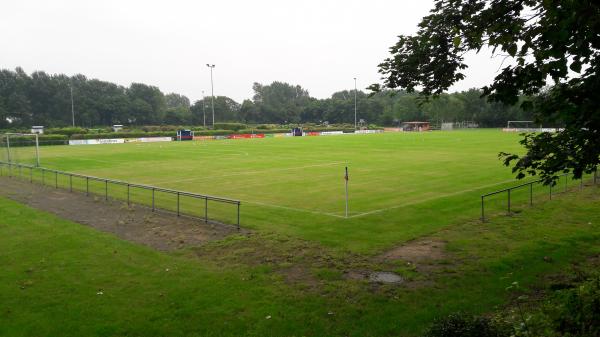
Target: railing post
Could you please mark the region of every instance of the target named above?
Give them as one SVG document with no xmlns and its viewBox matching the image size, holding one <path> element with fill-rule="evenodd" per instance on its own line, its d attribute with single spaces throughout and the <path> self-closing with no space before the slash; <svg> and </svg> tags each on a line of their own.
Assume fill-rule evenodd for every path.
<svg viewBox="0 0 600 337">
<path fill-rule="evenodd" d="M 72 174 L 69 175 L 70 193 L 71 192 L 73 191 L 72 184 Z"/>
<path fill-rule="evenodd" d="M 127 187 L 127 203 L 129 207 L 130 204 L 130 185 L 128 182 Z"/>
<path fill-rule="evenodd" d="M 511 213 L 511 189 L 508 189 L 508 215 L 512 214 Z"/>
<path fill-rule="evenodd" d="M 484 222 L 485 222 L 484 207 L 484 197 L 482 194 L 481 199 L 481 221 Z"/>
<path fill-rule="evenodd" d="M 552 182 L 550 185 L 549 191 L 550 189 L 550 193 L 549 196 L 551 201 L 552 199 Z"/>
<path fill-rule="evenodd" d="M 105 199 L 107 202 L 108 198 L 108 181 L 109 180 L 105 179 Z"/>
<path fill-rule="evenodd" d="M 155 188 L 152 188 L 152 212 L 156 211 L 155 210 Z"/>
<path fill-rule="evenodd" d="M 530 206 L 534 205 L 533 204 L 533 183 L 531 183 L 530 186 Z"/>
<path fill-rule="evenodd" d="M 58 188 L 58 184 L 57 179 L 58 175 L 58 171 L 55 171 L 55 188 Z"/>
<path fill-rule="evenodd" d="M 45 185 L 45 169 L 42 168 L 42 185 Z"/>
<path fill-rule="evenodd" d="M 568 180 L 568 176 L 565 175 L 564 178 L 565 176 L 565 192 L 567 192 L 567 186 Z"/>
<path fill-rule="evenodd" d="M 180 216 L 180 194 L 181 193 L 177 192 L 177 216 Z"/>
<path fill-rule="evenodd" d="M 240 202 L 238 202 L 237 205 L 237 229 L 239 232 L 240 228 Z"/>
<path fill-rule="evenodd" d="M 89 177 L 86 176 L 86 196 L 89 196 Z"/>
<path fill-rule="evenodd" d="M 33 169 L 34 168 L 30 167 L 30 183 L 33 183 Z"/>
<path fill-rule="evenodd" d="M 208 221 L 208 199 L 209 198 L 205 197 L 205 223 L 209 222 Z"/>
</svg>

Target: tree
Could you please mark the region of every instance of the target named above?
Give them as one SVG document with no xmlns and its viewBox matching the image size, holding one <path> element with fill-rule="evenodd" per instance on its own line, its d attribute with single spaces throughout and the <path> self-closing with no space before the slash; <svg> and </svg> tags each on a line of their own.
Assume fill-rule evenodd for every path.
<svg viewBox="0 0 600 337">
<path fill-rule="evenodd" d="M 133 103 L 132 112 L 134 115 L 132 119 L 132 123 L 139 124 L 148 124 L 159 123 L 164 117 L 166 110 L 166 105 L 164 95 L 157 87 L 139 83 L 132 83 L 127 91 L 127 94 Z"/>
<path fill-rule="evenodd" d="M 171 93 L 166 95 L 165 94 L 165 99 L 166 107 L 169 108 L 178 108 L 182 107 L 185 108 L 189 108 L 190 106 L 190 100 L 186 96 L 175 93 Z"/>
<path fill-rule="evenodd" d="M 300 118 L 303 107 L 309 102 L 310 98 L 308 91 L 298 85 L 294 86 L 287 83 L 275 81 L 269 85 L 263 85 L 255 82 L 253 86 L 254 94 L 253 101 L 256 107 L 259 118 L 262 122 L 291 122 L 295 123 L 300 122 Z"/>
<path fill-rule="evenodd" d="M 224 96 L 216 96 L 214 100 L 215 122 L 234 122 L 239 121 L 239 116 L 240 104 L 236 102 L 232 99 L 228 97 Z M 211 113 L 211 119 L 212 117 L 212 110 Z"/>
<path fill-rule="evenodd" d="M 513 170 L 518 178 L 539 174 L 546 184 L 555 183 L 558 173 L 571 171 L 576 178 L 595 169 L 600 160 L 600 101 L 595 97 L 600 90 L 598 72 L 600 65 L 600 2 L 588 0 L 443 0 L 436 0 L 434 9 L 421 21 L 417 34 L 413 36 L 400 35 L 398 42 L 390 49 L 392 56 L 379 65 L 379 70 L 383 77 L 383 88 L 403 88 L 410 92 L 420 88 L 423 97 L 440 95 L 456 82 L 464 78 L 463 70 L 467 68 L 463 56 L 470 51 L 490 50 L 508 61 L 491 84 L 483 88 L 483 93 L 489 101 L 510 105 L 518 104 L 523 110 L 533 113 L 539 123 L 563 124 L 565 130 L 552 134 L 547 133 L 529 134 L 521 141 L 527 151 L 525 155 L 500 153 L 506 165 L 514 163 Z M 370 87 L 374 92 L 382 89 L 381 85 L 375 84 Z"/>
</svg>

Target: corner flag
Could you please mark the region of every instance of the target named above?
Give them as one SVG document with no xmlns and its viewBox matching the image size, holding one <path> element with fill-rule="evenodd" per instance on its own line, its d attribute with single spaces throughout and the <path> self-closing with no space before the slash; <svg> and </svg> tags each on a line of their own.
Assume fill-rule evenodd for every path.
<svg viewBox="0 0 600 337">
<path fill-rule="evenodd" d="M 345 183 L 345 194 L 346 198 L 345 209 L 345 216 L 347 219 L 348 215 L 348 184 L 349 178 L 348 171 L 348 167 L 345 167 L 345 173 L 344 177 Z"/>
</svg>

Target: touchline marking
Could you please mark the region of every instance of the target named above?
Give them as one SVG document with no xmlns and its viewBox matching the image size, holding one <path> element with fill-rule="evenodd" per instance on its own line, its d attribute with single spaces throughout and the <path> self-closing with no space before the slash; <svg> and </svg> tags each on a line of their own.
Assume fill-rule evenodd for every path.
<svg viewBox="0 0 600 337">
<path fill-rule="evenodd" d="M 320 215 L 325 215 L 334 217 L 339 218 L 345 218 L 344 216 L 331 213 L 315 211 L 310 210 L 284 206 L 251 201 L 240 200 L 244 203 L 253 204 L 263 206 L 277 208 L 295 211 L 310 213 Z"/>
<path fill-rule="evenodd" d="M 421 203 L 433 200 L 456 195 L 462 194 L 466 192 L 470 192 L 478 190 L 484 188 L 491 187 L 511 182 L 514 182 L 514 178 L 510 180 L 508 180 L 496 183 L 479 186 L 476 188 L 467 189 L 458 191 L 455 192 L 428 198 L 418 200 L 413 202 L 409 202 L 399 205 L 386 208 L 378 209 L 357 214 L 347 217 L 350 218 L 361 217 L 367 215 L 369 215 L 403 207 Z"/>
</svg>

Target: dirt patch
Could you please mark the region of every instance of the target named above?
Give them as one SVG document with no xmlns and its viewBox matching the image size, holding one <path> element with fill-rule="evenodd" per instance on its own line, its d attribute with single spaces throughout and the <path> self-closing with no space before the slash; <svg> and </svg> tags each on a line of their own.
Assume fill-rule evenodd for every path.
<svg viewBox="0 0 600 337">
<path fill-rule="evenodd" d="M 65 219 L 84 224 L 102 231 L 112 233 L 123 239 L 152 247 L 159 250 L 172 250 L 185 247 L 201 245 L 209 241 L 221 239 L 233 233 L 239 233 L 235 227 L 216 223 L 205 224 L 203 220 L 186 217 L 178 217 L 173 214 L 152 211 L 142 206 L 131 205 L 118 201 L 108 201 L 76 192 L 71 192 L 0 176 L 0 195 L 28 205 L 34 208 L 46 211 Z"/>
<path fill-rule="evenodd" d="M 446 259 L 448 255 L 445 250 L 446 242 L 437 240 L 427 239 L 423 240 L 417 240 L 409 242 L 401 246 L 395 248 L 383 254 L 381 258 L 385 260 L 400 260 L 413 263 L 416 263 L 428 261 L 433 261 Z"/>
</svg>

